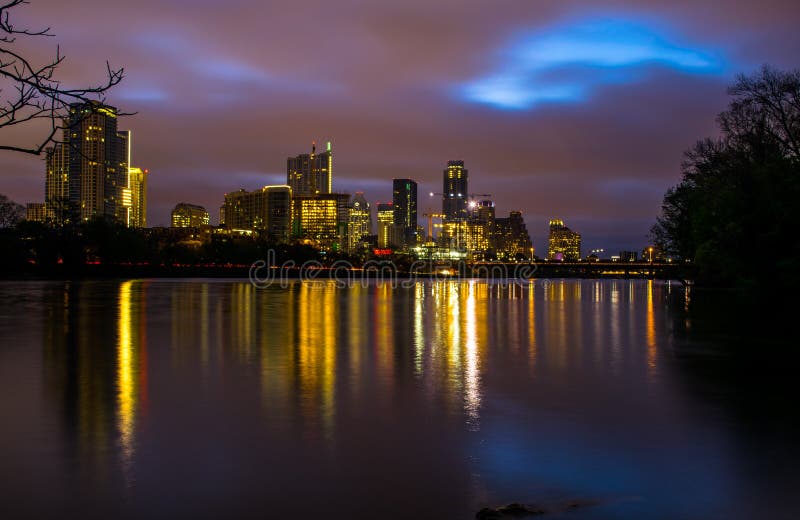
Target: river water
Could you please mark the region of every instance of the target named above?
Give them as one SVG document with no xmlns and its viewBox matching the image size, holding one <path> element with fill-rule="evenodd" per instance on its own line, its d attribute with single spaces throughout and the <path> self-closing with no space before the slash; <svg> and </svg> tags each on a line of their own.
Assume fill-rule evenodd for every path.
<svg viewBox="0 0 800 520">
<path fill-rule="evenodd" d="M 721 311 L 716 303 L 695 310 L 697 296 L 676 283 L 616 280 L 546 280 L 509 284 L 462 281 L 421 282 L 405 287 L 376 284 L 341 287 L 325 282 L 296 282 L 259 290 L 243 280 L 133 280 L 135 281 L 0 282 L 0 517 L 158 517 L 470 519 L 480 508 L 518 502 L 542 504 L 554 517 L 638 519 L 799 518 L 796 494 L 800 488 L 797 389 L 785 339 L 760 329 L 757 319 Z M 562 515 L 563 507 L 574 500 L 582 506 Z"/>
</svg>

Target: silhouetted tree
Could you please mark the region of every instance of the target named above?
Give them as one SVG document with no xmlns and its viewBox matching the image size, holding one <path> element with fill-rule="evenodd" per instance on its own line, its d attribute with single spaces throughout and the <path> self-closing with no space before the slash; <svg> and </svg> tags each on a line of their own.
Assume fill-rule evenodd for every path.
<svg viewBox="0 0 800 520">
<path fill-rule="evenodd" d="M 61 83 L 55 74 L 66 58 L 57 47 L 54 58 L 44 63 L 37 63 L 27 56 L 23 45 L 32 38 L 52 36 L 49 28 L 36 29 L 20 28 L 13 24 L 10 14 L 12 9 L 28 2 L 24 0 L 0 0 L 0 130 L 30 125 L 42 129 L 41 137 L 31 144 L 0 144 L 0 149 L 37 155 L 42 153 L 49 144 L 59 141 L 64 118 L 68 112 L 71 103 L 85 103 L 94 100 L 103 102 L 105 93 L 123 79 L 124 69 L 113 69 L 106 63 L 106 80 L 96 85 L 69 89 Z M 37 126 L 44 120 L 45 126 Z"/>
<path fill-rule="evenodd" d="M 798 285 L 800 281 L 800 242 L 795 239 L 800 219 L 800 206 L 797 202 L 800 195 L 800 71 L 784 72 L 766 66 L 753 76 L 740 76 L 728 92 L 733 98 L 727 110 L 718 116 L 721 138 L 701 140 L 687 152 L 682 168 L 683 180 L 665 194 L 661 215 L 652 231 L 655 242 L 668 253 L 694 262 L 700 281 L 718 284 L 756 284 L 768 277 L 778 277 L 783 284 Z"/>
<path fill-rule="evenodd" d="M 6 228 L 11 227 L 24 218 L 25 214 L 25 209 L 22 205 L 10 200 L 7 196 L 0 194 L 0 228 Z"/>
</svg>

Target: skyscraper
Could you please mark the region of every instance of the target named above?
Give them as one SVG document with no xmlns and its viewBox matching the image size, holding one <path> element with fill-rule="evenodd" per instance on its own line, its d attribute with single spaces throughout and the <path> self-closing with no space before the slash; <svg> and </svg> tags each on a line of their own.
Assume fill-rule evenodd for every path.
<svg viewBox="0 0 800 520">
<path fill-rule="evenodd" d="M 329 193 L 313 195 L 293 197 L 293 235 L 308 243 L 324 249 L 338 250 L 346 246 L 348 214 L 348 203 L 350 198 L 348 194 Z M 230 218 L 226 210 L 226 220 Z"/>
<path fill-rule="evenodd" d="M 146 215 L 147 211 L 147 178 L 149 174 L 148 170 L 135 167 L 130 167 L 128 173 L 128 190 L 130 194 L 130 204 L 128 222 L 128 226 L 136 228 L 143 228 L 147 227 Z"/>
<path fill-rule="evenodd" d="M 197 205 L 185 203 L 178 203 L 171 212 L 171 223 L 173 228 L 201 227 L 209 224 L 209 213 L 204 207 Z"/>
<path fill-rule="evenodd" d="M 131 147 L 132 143 L 130 130 L 117 131 L 117 140 L 116 145 L 118 149 L 116 156 L 118 172 L 113 181 L 114 221 L 130 226 L 131 197 L 130 184 Z"/>
<path fill-rule="evenodd" d="M 494 228 L 494 245 L 498 259 L 510 261 L 527 260 L 532 259 L 533 255 L 533 245 L 521 212 L 519 211 L 511 211 L 508 218 L 496 218 Z"/>
<path fill-rule="evenodd" d="M 567 227 L 561 219 L 554 219 L 549 222 L 550 227 L 548 249 L 548 259 L 559 261 L 579 261 L 581 257 L 581 235 Z"/>
<path fill-rule="evenodd" d="M 242 190 L 225 195 L 224 224 L 228 229 L 247 230 L 257 231 L 273 242 L 288 242 L 291 233 L 292 205 L 292 194 L 289 186 L 278 186 L 266 186 L 261 189 L 250 192 Z"/>
<path fill-rule="evenodd" d="M 377 242 L 379 248 L 389 248 L 395 246 L 395 241 L 394 232 L 395 228 L 394 223 L 394 208 L 392 203 L 385 204 L 380 202 L 377 206 L 378 233 Z"/>
<path fill-rule="evenodd" d="M 303 196 L 332 193 L 332 170 L 333 164 L 331 143 L 327 142 L 326 151 L 317 153 L 316 148 L 316 143 L 312 143 L 312 150 L 310 154 L 302 154 L 287 159 L 287 184 L 291 189 L 294 196 Z"/>
<path fill-rule="evenodd" d="M 393 219 L 395 230 L 395 240 L 398 245 L 407 246 L 414 246 L 417 242 L 417 183 L 410 179 L 393 179 Z"/>
<path fill-rule="evenodd" d="M 46 152 L 45 208 L 44 208 L 45 216 L 54 219 L 56 223 L 61 224 L 68 218 L 69 196 L 69 157 L 66 147 L 61 143 L 57 143 L 52 147 L 47 147 Z"/>
<path fill-rule="evenodd" d="M 128 161 L 127 152 L 128 134 L 117 132 L 117 109 L 98 102 L 72 104 L 66 121 L 65 138 L 68 148 L 68 196 L 72 219 L 76 221 L 87 221 L 93 218 L 102 217 L 122 222 L 122 189 L 127 186 Z"/>
<path fill-rule="evenodd" d="M 348 250 L 352 253 L 357 252 L 365 242 L 367 237 L 372 234 L 371 206 L 365 198 L 363 192 L 356 192 L 349 206 L 348 213 Z"/>
<path fill-rule="evenodd" d="M 464 168 L 464 161 L 460 160 L 452 160 L 448 161 L 447 168 L 443 171 L 442 210 L 445 221 L 454 221 L 465 220 L 467 216 L 468 180 L 468 170 Z"/>
<path fill-rule="evenodd" d="M 493 250 L 495 243 L 495 210 L 494 203 L 490 200 L 480 200 L 482 201 L 472 203 L 468 207 L 469 214 L 468 223 L 466 230 L 466 241 L 467 249 L 473 254 L 473 258 L 487 258 L 491 250 Z"/>
</svg>

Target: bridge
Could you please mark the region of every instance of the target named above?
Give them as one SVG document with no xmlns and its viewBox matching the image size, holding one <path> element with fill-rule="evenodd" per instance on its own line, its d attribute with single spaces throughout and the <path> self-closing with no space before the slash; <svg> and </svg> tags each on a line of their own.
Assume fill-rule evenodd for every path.
<svg viewBox="0 0 800 520">
<path fill-rule="evenodd" d="M 487 277 L 499 277 L 506 272 L 508 277 L 549 278 L 636 278 L 659 279 L 677 279 L 684 280 L 692 278 L 690 265 L 674 262 L 667 263 L 604 261 L 592 262 L 588 261 L 576 262 L 554 262 L 541 261 L 528 263 L 478 262 L 465 264 L 463 269 L 458 269 L 456 274 L 462 276 Z"/>
</svg>

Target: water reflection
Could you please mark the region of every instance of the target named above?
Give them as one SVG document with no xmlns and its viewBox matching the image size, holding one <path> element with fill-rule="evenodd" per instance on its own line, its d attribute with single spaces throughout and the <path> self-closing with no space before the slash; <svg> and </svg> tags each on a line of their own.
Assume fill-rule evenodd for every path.
<svg viewBox="0 0 800 520">
<path fill-rule="evenodd" d="M 138 281 L 125 281 L 120 284 L 118 300 L 117 363 L 117 425 L 121 450 L 121 463 L 123 473 L 129 486 L 134 478 L 132 472 L 136 446 L 136 420 L 146 403 L 147 391 L 147 355 L 145 285 Z"/>
<path fill-rule="evenodd" d="M 41 365 L 19 358 L 20 371 L 40 371 L 44 392 L 28 408 L 47 415 L 56 426 L 51 437 L 20 437 L 42 446 L 30 463 L 64 475 L 61 488 L 29 477 L 54 514 L 71 515 L 81 512 L 81 504 L 112 503 L 92 516 L 116 516 L 118 507 L 133 507 L 144 516 L 198 511 L 256 517 L 265 515 L 322 517 L 335 504 L 361 518 L 391 502 L 387 519 L 423 516 L 470 518 L 482 505 L 537 499 L 542 489 L 555 489 L 571 497 L 635 495 L 668 517 L 691 511 L 701 518 L 724 518 L 725 501 L 753 485 L 750 468 L 777 490 L 797 481 L 751 460 L 752 444 L 729 432 L 733 421 L 720 417 L 720 407 L 735 416 L 743 409 L 768 431 L 770 423 L 755 406 L 732 409 L 719 398 L 750 379 L 687 362 L 688 328 L 708 330 L 707 320 L 687 312 L 701 297 L 655 281 L 545 280 L 506 286 L 470 280 L 419 283 L 409 288 L 373 285 L 338 288 L 332 283 L 314 282 L 257 290 L 243 281 L 154 281 L 42 283 L 32 320 L 42 329 Z M 644 505 L 630 510 L 604 511 L 606 517 L 646 518 Z M 789 462 L 800 460 L 777 435 Z M 15 310 L 0 306 L 0 317 Z M 57 501 L 56 488 L 68 490 Z"/>
<path fill-rule="evenodd" d="M 289 288 L 258 291 L 247 283 L 171 283 L 159 288 L 159 298 L 169 300 L 170 353 L 174 369 L 201 365 L 202 385 L 213 384 L 215 373 L 225 373 L 227 362 L 242 367 L 257 367 L 264 415 L 275 419 L 272 427 L 290 432 L 296 427 L 306 440 L 323 439 L 330 445 L 336 438 L 339 393 L 346 391 L 348 401 L 365 402 L 361 388 L 371 388 L 374 379 L 382 388 L 374 397 L 391 406 L 393 393 L 407 372 L 420 380 L 432 404 L 444 402 L 450 414 L 462 416 L 467 431 L 480 431 L 488 350 L 503 351 L 526 366 L 532 378 L 540 362 L 548 369 L 567 370 L 586 356 L 576 348 L 589 336 L 594 359 L 602 365 L 607 357 L 616 372 L 640 355 L 635 351 L 620 351 L 624 343 L 630 350 L 641 336 L 649 375 L 654 375 L 658 360 L 656 314 L 659 288 L 651 281 L 636 286 L 616 281 L 567 282 L 563 280 L 543 283 L 537 304 L 537 283 L 501 287 L 474 280 L 419 283 L 409 289 L 380 285 L 337 288 L 333 282 L 292 283 Z M 70 414 L 85 445 L 95 447 L 108 441 L 108 415 L 114 415 L 123 473 L 131 480 L 136 450 L 137 427 L 148 395 L 148 282 L 126 281 L 117 286 L 116 329 L 113 334 L 96 324 L 109 322 L 96 316 L 109 311 L 91 284 L 65 286 L 59 299 L 48 299 L 48 333 L 44 346 L 52 368 L 66 371 L 63 383 L 73 390 L 56 391 L 76 401 L 77 414 Z M 116 337 L 115 360 L 110 359 L 104 346 L 110 337 Z M 643 292 L 642 322 L 636 316 L 640 309 L 633 305 Z M 625 326 L 632 336 L 626 342 L 619 332 Z M 109 400 L 111 386 L 116 386 L 114 406 Z M 113 383 L 104 375 L 115 369 Z"/>
</svg>

